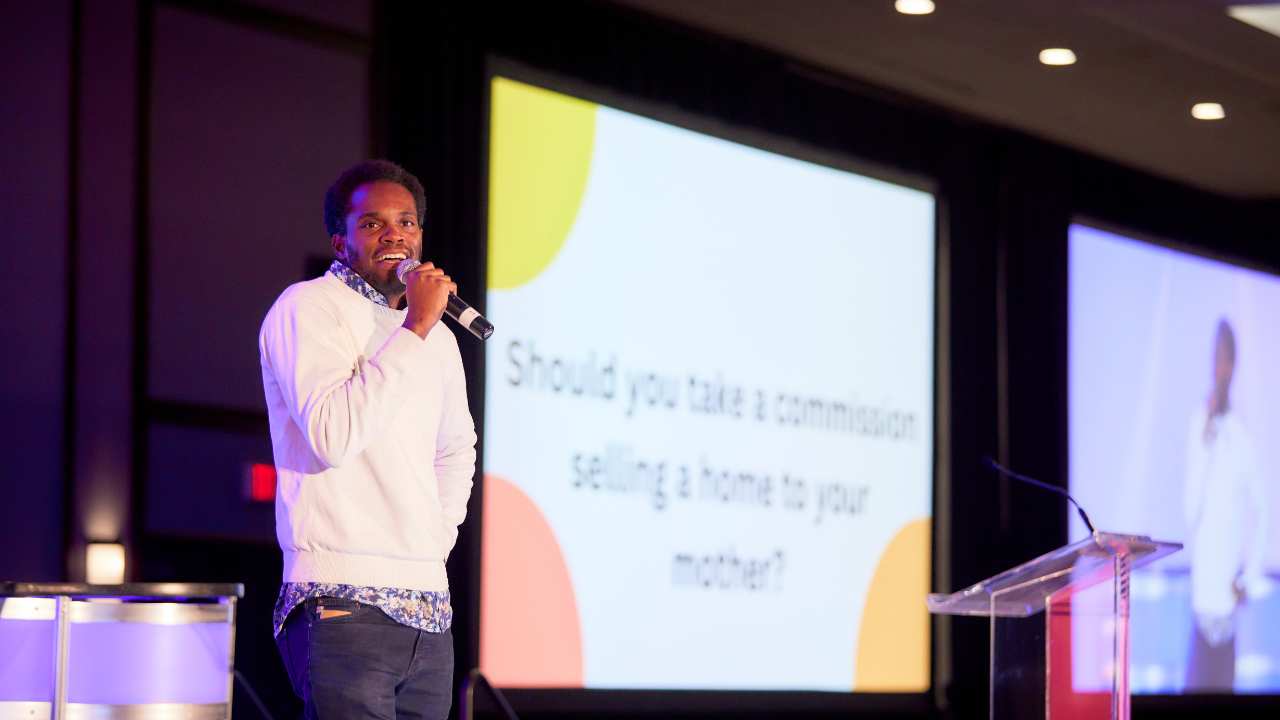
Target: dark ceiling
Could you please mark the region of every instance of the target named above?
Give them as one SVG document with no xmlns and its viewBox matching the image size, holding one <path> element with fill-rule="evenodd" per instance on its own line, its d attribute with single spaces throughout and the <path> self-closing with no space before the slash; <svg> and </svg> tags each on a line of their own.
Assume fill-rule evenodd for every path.
<svg viewBox="0 0 1280 720">
<path fill-rule="evenodd" d="M 937 11 L 928 16 L 906 16 L 894 11 L 892 0 L 615 0 L 638 10 L 759 46 L 817 68 L 889 88 L 953 110 L 1070 146 L 1117 162 L 1224 195 L 1245 198 L 1280 198 L 1280 38 L 1228 16 L 1226 0 L 936 0 Z M 1080 61 L 1071 67 L 1047 68 L 1036 60 L 1041 48 L 1072 47 Z M 1226 120 L 1198 121 L 1189 116 L 1192 104 L 1212 100 L 1226 106 Z"/>
</svg>

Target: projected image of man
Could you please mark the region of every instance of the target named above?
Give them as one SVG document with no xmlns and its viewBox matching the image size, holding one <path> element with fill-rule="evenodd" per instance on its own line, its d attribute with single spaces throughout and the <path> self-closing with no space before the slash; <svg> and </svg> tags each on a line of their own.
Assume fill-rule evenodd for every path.
<svg viewBox="0 0 1280 720">
<path fill-rule="evenodd" d="M 1194 620 L 1186 680 L 1187 691 L 1232 692 L 1235 680 L 1237 614 L 1242 603 L 1265 592 L 1267 583 L 1263 570 L 1266 530 L 1266 502 L 1252 441 L 1240 416 L 1232 408 L 1230 391 L 1237 358 L 1236 336 L 1231 325 L 1225 318 L 1218 323 L 1214 342 L 1212 386 L 1204 407 L 1193 416 L 1189 430 L 1184 507 L 1191 561 L 1191 602 Z"/>
</svg>

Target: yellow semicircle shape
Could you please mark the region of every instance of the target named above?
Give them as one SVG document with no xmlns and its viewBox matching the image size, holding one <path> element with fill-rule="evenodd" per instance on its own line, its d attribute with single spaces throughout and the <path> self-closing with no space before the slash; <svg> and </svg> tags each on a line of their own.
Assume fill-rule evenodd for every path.
<svg viewBox="0 0 1280 720">
<path fill-rule="evenodd" d="M 533 279 L 551 263 L 562 247 L 576 219 L 588 180 L 595 139 L 596 104 L 497 76 L 492 81 L 490 128 L 490 162 L 488 212 L 488 289 L 513 289 Z"/>
<path fill-rule="evenodd" d="M 929 688 L 929 617 L 925 600 L 930 586 L 930 552 L 931 522 L 929 518 L 920 518 L 904 525 L 883 552 L 874 573 L 863 612 L 856 650 L 854 690 L 865 692 L 923 692 Z"/>
</svg>

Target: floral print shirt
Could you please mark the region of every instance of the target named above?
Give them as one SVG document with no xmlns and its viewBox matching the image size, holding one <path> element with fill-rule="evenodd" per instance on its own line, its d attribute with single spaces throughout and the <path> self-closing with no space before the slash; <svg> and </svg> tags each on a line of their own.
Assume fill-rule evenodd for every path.
<svg viewBox="0 0 1280 720">
<path fill-rule="evenodd" d="M 333 597 L 375 606 L 398 623 L 430 633 L 443 633 L 450 629 L 453 616 L 449 592 L 421 591 L 399 588 L 354 586 L 342 584 L 303 582 L 283 584 L 276 603 L 273 620 L 273 633 L 278 636 L 291 612 L 308 599 L 315 597 Z"/>
<path fill-rule="evenodd" d="M 386 307 L 390 307 L 387 299 L 381 292 L 371 286 L 364 278 L 340 261 L 335 259 L 328 268 L 328 272 L 342 281 L 349 287 L 376 304 Z"/>
<path fill-rule="evenodd" d="M 452 621 L 452 610 L 449 592 L 411 590 L 402 588 L 356 586 L 330 583 L 295 582 L 284 583 L 278 596 L 273 615 L 273 633 L 278 636 L 292 610 L 307 600 L 316 597 L 333 597 L 375 606 L 398 623 L 427 632 L 442 633 L 450 629 Z M 388 306 L 385 296 L 344 264 L 336 259 L 327 270 L 351 288 L 376 304 Z"/>
</svg>

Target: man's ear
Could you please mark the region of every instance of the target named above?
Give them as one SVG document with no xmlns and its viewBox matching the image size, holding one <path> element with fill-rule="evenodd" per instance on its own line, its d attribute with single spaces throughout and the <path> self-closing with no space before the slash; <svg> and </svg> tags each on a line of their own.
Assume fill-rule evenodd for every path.
<svg viewBox="0 0 1280 720">
<path fill-rule="evenodd" d="M 337 259 L 346 261 L 345 236 L 341 234 L 333 234 L 331 237 L 331 245 Z"/>
</svg>

